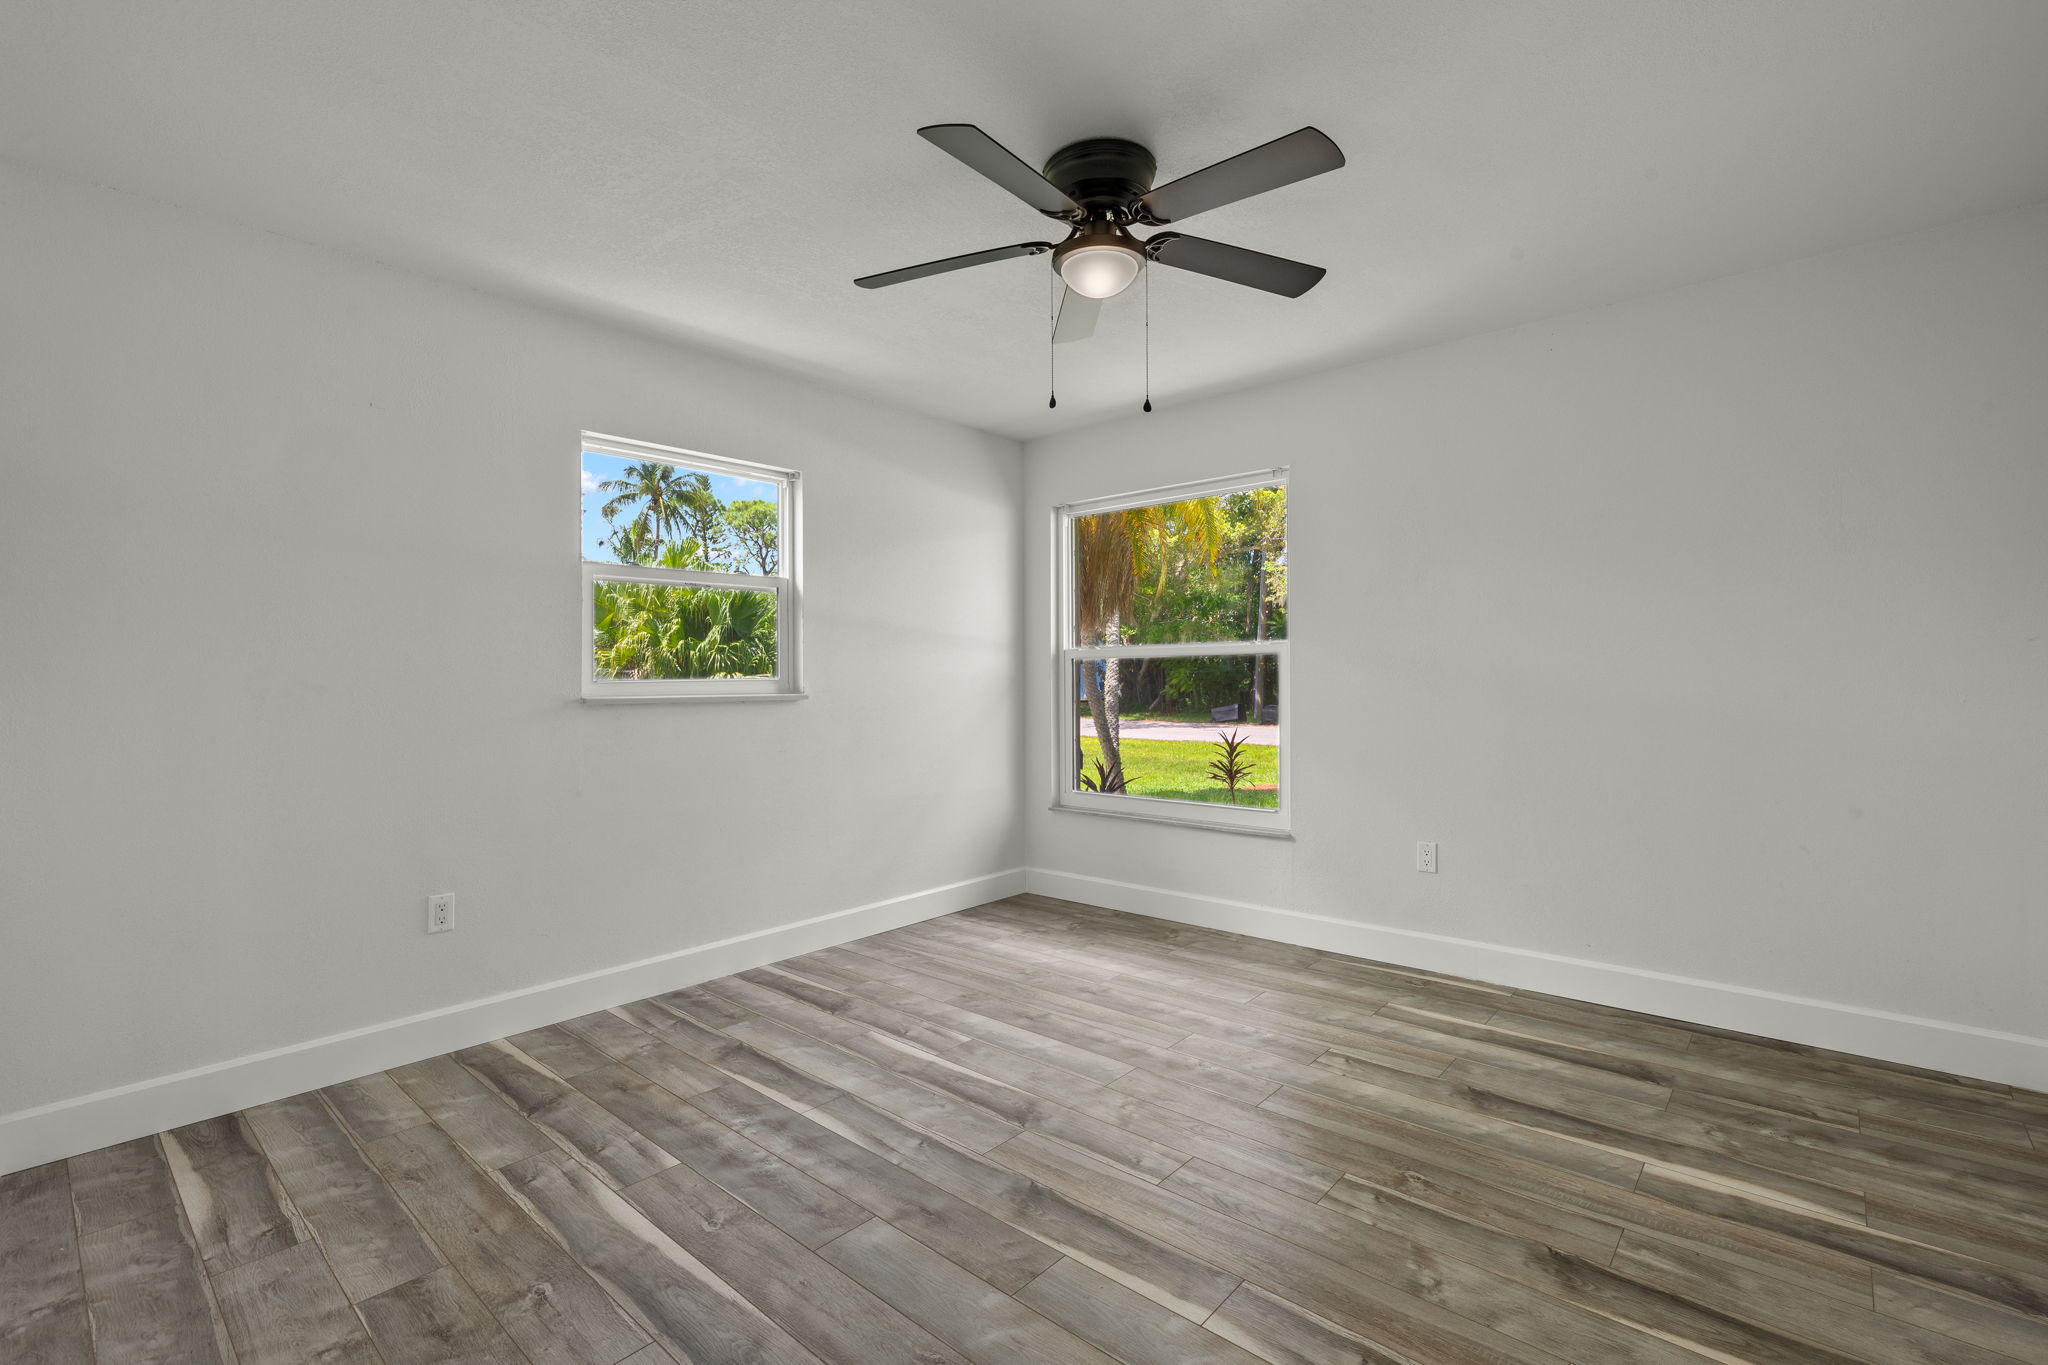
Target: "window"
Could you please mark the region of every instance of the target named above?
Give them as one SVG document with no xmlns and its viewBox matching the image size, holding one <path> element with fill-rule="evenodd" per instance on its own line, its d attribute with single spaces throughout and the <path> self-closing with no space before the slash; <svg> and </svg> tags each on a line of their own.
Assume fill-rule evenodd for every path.
<svg viewBox="0 0 2048 1365">
<path fill-rule="evenodd" d="M 1056 807 L 1279 835 L 1288 829 L 1286 742 L 1288 716 L 1286 470 L 1272 470 L 1064 506 L 1056 511 L 1058 643 L 1055 740 Z"/>
<path fill-rule="evenodd" d="M 794 471 L 585 433 L 581 456 L 583 662 L 582 693 L 587 700 L 800 697 L 798 667 L 798 476 Z"/>
</svg>

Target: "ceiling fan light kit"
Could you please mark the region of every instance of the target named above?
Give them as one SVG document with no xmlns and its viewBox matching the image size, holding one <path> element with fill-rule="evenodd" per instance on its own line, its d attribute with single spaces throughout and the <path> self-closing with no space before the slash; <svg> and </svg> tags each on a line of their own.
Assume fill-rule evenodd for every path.
<svg viewBox="0 0 2048 1365">
<path fill-rule="evenodd" d="M 1120 225 L 1107 220 L 1094 220 L 1077 226 L 1072 235 L 1053 250 L 1053 266 L 1068 289 L 1091 299 L 1108 299 L 1128 288 L 1137 278 L 1147 258 L 1142 244 Z"/>
<path fill-rule="evenodd" d="M 1331 139 L 1313 127 L 1304 128 L 1153 189 L 1156 161 L 1149 149 L 1125 138 L 1089 138 L 1059 148 L 1038 172 L 973 124 L 938 124 L 917 130 L 922 136 L 1042 214 L 1067 224 L 1068 234 L 1060 243 L 1037 241 L 959 255 L 857 279 L 859 287 L 878 288 L 1018 256 L 1051 254 L 1053 270 L 1064 286 L 1051 331 L 1055 345 L 1091 336 L 1101 303 L 1129 288 L 1152 262 L 1289 297 L 1299 297 L 1323 278 L 1323 268 L 1176 232 L 1161 232 L 1140 240 L 1129 228 L 1161 226 L 1344 166 L 1344 156 Z"/>
</svg>

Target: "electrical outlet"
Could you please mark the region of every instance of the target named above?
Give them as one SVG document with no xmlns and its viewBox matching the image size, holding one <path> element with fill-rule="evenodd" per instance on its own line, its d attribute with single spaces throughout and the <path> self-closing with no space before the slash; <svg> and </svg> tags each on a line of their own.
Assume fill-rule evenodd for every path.
<svg viewBox="0 0 2048 1365">
<path fill-rule="evenodd" d="M 1416 844 L 1415 864 L 1417 872 L 1435 874 L 1438 869 L 1438 844 L 1433 841 L 1423 841 Z"/>
<path fill-rule="evenodd" d="M 426 932 L 431 933 L 448 932 L 452 927 L 452 910 L 454 898 L 453 893 L 438 893 L 428 896 L 426 904 Z"/>
</svg>

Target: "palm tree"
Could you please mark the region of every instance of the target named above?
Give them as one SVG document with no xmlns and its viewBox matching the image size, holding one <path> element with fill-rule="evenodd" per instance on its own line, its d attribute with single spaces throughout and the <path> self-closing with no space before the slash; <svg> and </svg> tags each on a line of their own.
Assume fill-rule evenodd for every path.
<svg viewBox="0 0 2048 1365">
<path fill-rule="evenodd" d="M 709 476 L 664 463 L 651 461 L 629 464 L 618 479 L 607 480 L 596 485 L 599 492 L 613 495 L 600 509 L 605 521 L 614 523 L 622 512 L 634 512 L 633 521 L 615 531 L 612 540 L 614 550 L 627 562 L 648 562 L 660 555 L 664 541 L 686 523 L 686 506 L 695 498 L 709 495 Z"/>
<path fill-rule="evenodd" d="M 775 596 L 771 592 L 661 584 L 600 582 L 595 586 L 593 651 L 597 677 L 635 679 L 763 677 L 773 675 L 777 664 Z M 680 557 L 678 546 L 669 557 Z"/>
<path fill-rule="evenodd" d="M 683 624 L 692 643 L 691 660 L 694 676 L 719 677 L 772 676 L 776 667 L 774 594 L 760 591 L 707 589 L 698 591 Z"/>
<path fill-rule="evenodd" d="M 660 555 L 660 543 L 645 520 L 641 519 L 623 526 L 614 526 L 612 533 L 603 540 L 620 562 L 630 564 L 652 564 Z"/>
<path fill-rule="evenodd" d="M 1153 579 L 1153 595 L 1163 590 L 1176 563 L 1191 558 L 1206 572 L 1212 572 L 1225 534 L 1220 499 L 1208 498 L 1147 506 L 1077 518 L 1074 523 L 1076 643 L 1084 646 L 1120 644 L 1137 607 L 1141 579 Z M 1093 723 L 1105 771 L 1105 781 L 1123 789 L 1120 744 L 1121 661 L 1113 658 L 1085 663 L 1080 668 L 1080 686 Z"/>
</svg>

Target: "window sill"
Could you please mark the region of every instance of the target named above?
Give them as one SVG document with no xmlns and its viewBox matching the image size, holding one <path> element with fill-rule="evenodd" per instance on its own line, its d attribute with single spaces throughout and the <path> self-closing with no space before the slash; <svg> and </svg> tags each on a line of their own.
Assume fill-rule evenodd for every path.
<svg viewBox="0 0 2048 1365">
<path fill-rule="evenodd" d="M 668 703 L 778 702 L 808 699 L 808 691 L 791 692 L 704 694 L 629 696 L 623 695 L 601 696 L 583 696 L 578 699 L 583 703 L 598 705 L 642 705 Z"/>
<path fill-rule="evenodd" d="M 1053 812 L 1111 819 L 1127 820 L 1259 838 L 1292 841 L 1294 837 L 1289 828 L 1263 828 L 1242 824 L 1203 819 L 1196 817 L 1162 814 L 1133 810 L 1116 810 L 1074 806 L 1055 801 L 1049 806 Z"/>
</svg>

